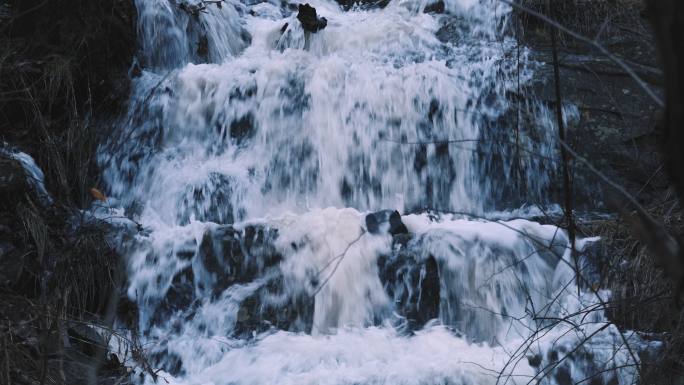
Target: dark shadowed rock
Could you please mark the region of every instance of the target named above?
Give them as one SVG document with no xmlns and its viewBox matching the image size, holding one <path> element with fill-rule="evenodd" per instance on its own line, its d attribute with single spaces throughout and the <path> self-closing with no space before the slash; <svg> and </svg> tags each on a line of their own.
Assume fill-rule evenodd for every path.
<svg viewBox="0 0 684 385">
<path fill-rule="evenodd" d="M 26 186 L 25 181 L 25 174 L 20 164 L 14 160 L 0 157 L 0 194 L 7 195 L 18 193 L 20 191 Z"/>
<path fill-rule="evenodd" d="M 23 253 L 19 253 L 11 243 L 6 241 L 0 240 L 0 286 L 12 286 L 19 280 L 24 266 L 24 258 Z"/>
<path fill-rule="evenodd" d="M 9 209 L 13 209 L 19 201 L 29 198 L 45 208 L 51 206 L 52 200 L 45 188 L 43 179 L 44 177 L 42 170 L 36 165 L 34 159 L 27 154 L 20 151 L 4 143 L 0 142 L 0 206 L 7 205 Z"/>
<path fill-rule="evenodd" d="M 310 32 L 316 32 L 323 29 L 327 26 L 327 19 L 323 17 L 319 18 L 316 12 L 316 9 L 311 6 L 307 3 L 308 4 L 301 4 L 299 5 L 297 18 L 300 22 L 304 30 Z"/>
<path fill-rule="evenodd" d="M 436 13 L 440 14 L 445 12 L 445 4 L 443 0 L 438 0 L 438 1 L 428 4 L 424 9 L 424 13 Z"/>
<path fill-rule="evenodd" d="M 399 234 L 394 236 L 394 250 L 390 255 L 378 257 L 378 265 L 379 277 L 387 294 L 393 301 L 396 307 L 397 314 L 406 320 L 406 326 L 409 331 L 420 329 L 429 321 L 439 317 L 440 301 L 440 286 L 439 265 L 436 259 L 432 256 L 425 258 L 420 257 L 420 252 L 411 246 L 409 234 Z"/>
<path fill-rule="evenodd" d="M 531 355 L 527 356 L 527 358 L 529 365 L 535 368 L 539 367 L 541 365 L 542 359 L 541 355 L 539 354 L 534 354 L 536 355 Z"/>
<path fill-rule="evenodd" d="M 240 118 L 235 120 L 231 122 L 230 127 L 230 134 L 231 138 L 235 140 L 239 144 L 250 138 L 255 132 L 254 118 L 252 114 L 246 114 Z"/>
<path fill-rule="evenodd" d="M 423 324 L 432 319 L 439 318 L 440 298 L 440 281 L 437 260 L 432 256 L 431 256 L 425 260 L 423 274 L 421 274 L 422 278 L 420 282 L 420 292 L 421 294 L 418 303 L 418 311 L 415 318 L 419 324 Z"/>
<path fill-rule="evenodd" d="M 236 219 L 236 213 L 239 219 L 239 210 L 235 212 L 232 202 L 234 180 L 227 176 L 219 173 L 212 172 L 202 183 L 187 186 L 182 200 L 179 206 L 177 219 L 183 224 L 189 223 L 192 217 L 201 221 L 208 221 L 223 224 L 233 223 Z M 183 247 L 188 253 L 194 253 L 194 243 Z M 187 259 L 193 255 L 186 255 Z"/>
<path fill-rule="evenodd" d="M 209 43 L 208 38 L 206 34 L 205 34 L 201 36 L 200 37 L 197 44 L 197 55 L 201 58 L 205 60 L 207 60 L 209 53 Z"/>
<path fill-rule="evenodd" d="M 400 234 L 408 234 L 408 230 L 401 220 L 401 217 L 398 211 L 394 210 L 396 211 L 391 212 L 389 218 L 389 225 L 390 223 L 389 233 L 394 236 Z"/>
<path fill-rule="evenodd" d="M 281 261 L 281 256 L 275 249 L 273 242 L 277 236 L 276 230 L 262 226 L 247 226 L 241 230 L 229 225 L 223 225 L 206 231 L 197 247 L 197 253 L 194 252 L 195 243 L 183 244 L 176 252 L 177 259 L 196 262 L 179 271 L 174 277 L 168 290 L 160 305 L 158 310 L 162 319 L 172 312 L 180 310 L 192 310 L 191 304 L 195 299 L 196 290 L 210 289 L 213 294 L 217 296 L 231 285 L 248 283 L 261 276 L 269 269 L 277 265 Z M 198 273 L 197 268 L 213 277 L 210 281 L 202 281 L 195 278 Z"/>
<path fill-rule="evenodd" d="M 161 307 L 167 307 L 168 311 L 172 312 L 189 308 L 194 298 L 194 273 L 191 266 L 189 266 L 176 273 L 172 281 L 171 286 L 167 292 Z"/>
<path fill-rule="evenodd" d="M 304 292 L 293 294 L 286 291 L 282 274 L 278 272 L 272 276 L 269 282 L 243 301 L 238 312 L 234 333 L 234 337 L 245 338 L 250 337 L 254 332 L 261 333 L 273 328 L 295 332 L 301 332 L 310 333 L 313 324 L 314 298 Z"/>
<path fill-rule="evenodd" d="M 365 220 L 367 229 L 371 234 L 378 234 L 387 233 L 392 235 L 407 234 L 408 230 L 401 220 L 401 217 L 398 211 L 386 210 L 374 212 L 367 215 Z"/>
</svg>

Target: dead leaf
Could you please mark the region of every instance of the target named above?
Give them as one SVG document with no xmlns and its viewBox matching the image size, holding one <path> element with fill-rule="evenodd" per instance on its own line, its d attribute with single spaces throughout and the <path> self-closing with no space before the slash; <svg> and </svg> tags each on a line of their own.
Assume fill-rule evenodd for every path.
<svg viewBox="0 0 684 385">
<path fill-rule="evenodd" d="M 95 188 L 91 188 L 90 191 L 91 195 L 96 199 L 101 201 L 106 202 L 107 198 L 101 191 Z"/>
</svg>

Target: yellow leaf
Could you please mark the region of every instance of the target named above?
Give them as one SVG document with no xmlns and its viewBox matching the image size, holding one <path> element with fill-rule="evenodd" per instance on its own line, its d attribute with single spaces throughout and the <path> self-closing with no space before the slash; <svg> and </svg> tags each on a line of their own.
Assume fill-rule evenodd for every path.
<svg viewBox="0 0 684 385">
<path fill-rule="evenodd" d="M 104 202 L 107 200 L 106 196 L 99 190 L 95 188 L 91 188 L 90 191 L 91 195 L 96 199 Z"/>
</svg>

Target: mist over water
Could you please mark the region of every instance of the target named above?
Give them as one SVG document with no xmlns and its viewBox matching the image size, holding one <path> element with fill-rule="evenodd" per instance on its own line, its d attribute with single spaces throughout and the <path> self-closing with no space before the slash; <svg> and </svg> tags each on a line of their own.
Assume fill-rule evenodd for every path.
<svg viewBox="0 0 684 385">
<path fill-rule="evenodd" d="M 129 297 L 141 310 L 136 324 L 156 369 L 171 384 L 524 384 L 531 381 L 564 385 L 592 378 L 591 384 L 629 384 L 635 379 L 634 359 L 623 343 L 643 348 L 647 345 L 634 333 L 621 334 L 600 311 L 585 310 L 608 297 L 609 292 L 578 293 L 565 231 L 524 218 L 520 204 L 548 204 L 557 146 L 551 114 L 535 100 L 522 105 L 511 97 L 534 78 L 536 65 L 506 30 L 512 10 L 495 0 L 448 0 L 443 14 L 424 13 L 425 1 L 393 0 L 383 9 L 356 7 L 346 11 L 331 0 L 309 2 L 329 23 L 318 33 L 305 32 L 296 17 L 296 4 L 278 1 L 226 1 L 192 14 L 200 2 L 175 3 L 169 0 L 137 0 L 141 51 L 129 111 L 99 155 L 112 203 L 141 223 L 145 230 L 120 245 L 127 255 Z M 591 249 L 592 239 L 578 241 L 579 252 Z M 521 124 L 520 109 L 536 119 Z"/>
</svg>

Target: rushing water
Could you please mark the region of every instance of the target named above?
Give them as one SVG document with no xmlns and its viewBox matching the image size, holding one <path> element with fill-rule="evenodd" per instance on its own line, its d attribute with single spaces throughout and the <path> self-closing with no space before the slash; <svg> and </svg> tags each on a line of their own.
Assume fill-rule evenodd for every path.
<svg viewBox="0 0 684 385">
<path fill-rule="evenodd" d="M 511 9 L 495 0 L 448 0 L 445 14 L 423 13 L 427 3 L 420 0 L 392 0 L 385 8 L 357 7 L 347 11 L 331 0 L 310 1 L 329 24 L 316 34 L 305 32 L 296 18 L 296 4 L 284 1 L 228 0 L 193 13 L 203 3 L 166 0 L 137 0 L 141 41 L 129 113 L 99 153 L 111 200 L 107 211 L 124 211 L 145 229 L 120 245 L 128 259 L 129 299 L 137 303 L 139 315 L 130 329 L 139 331 L 152 366 L 171 384 L 436 384 L 553 383 L 628 384 L 635 379 L 636 354 L 646 346 L 635 333 L 624 333 L 607 323 L 600 304 L 610 293 L 577 288 L 566 234 L 556 227 L 516 218 L 531 210 L 510 211 L 522 203 L 546 203 L 555 166 L 554 126 L 542 104 L 511 101 L 534 77 L 535 64 L 527 59 L 527 50 L 506 34 Z M 579 240 L 578 255 L 596 240 Z M 580 255 L 580 266 L 591 266 L 590 259 Z M 140 381 L 153 381 L 143 370 Z"/>
</svg>

